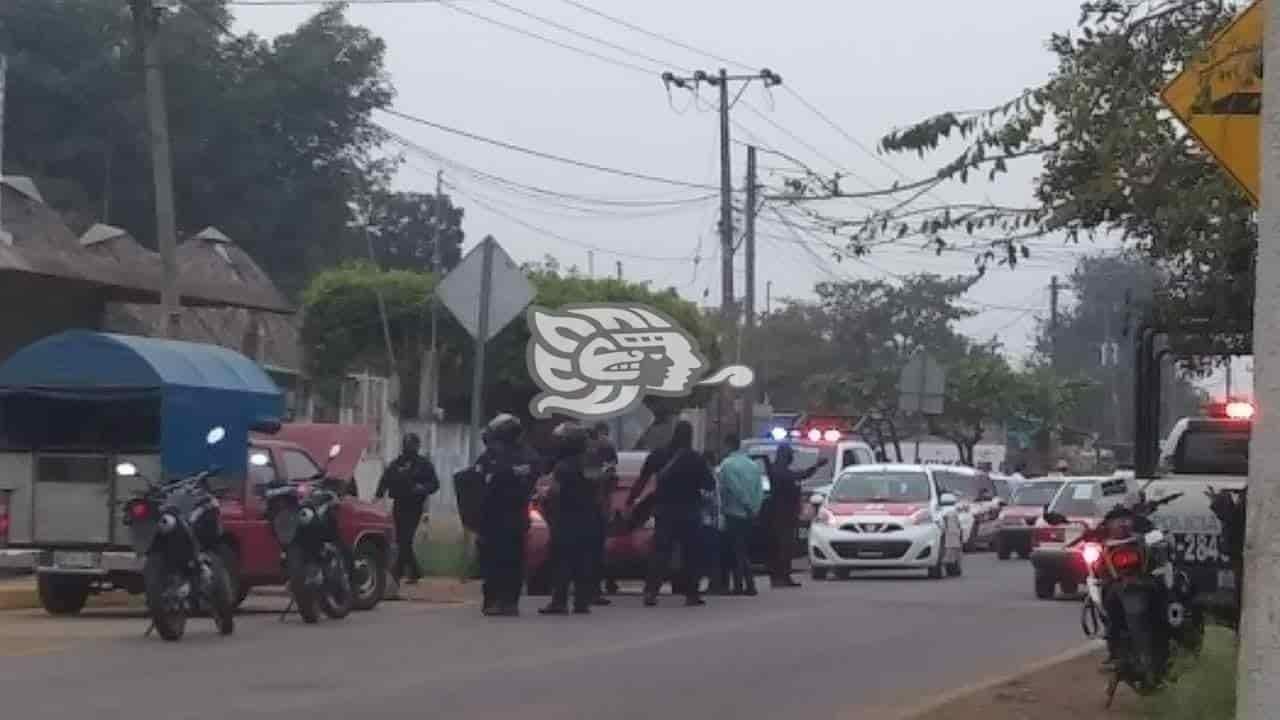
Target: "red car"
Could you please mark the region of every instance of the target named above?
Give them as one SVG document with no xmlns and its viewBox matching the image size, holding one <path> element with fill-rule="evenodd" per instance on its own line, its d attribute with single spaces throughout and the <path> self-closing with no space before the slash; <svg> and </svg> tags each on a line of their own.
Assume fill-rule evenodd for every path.
<svg viewBox="0 0 1280 720">
<path fill-rule="evenodd" d="M 996 521 L 995 550 L 1000 560 L 1008 560 L 1015 552 L 1022 560 L 1030 557 L 1032 546 L 1032 535 L 1037 520 L 1043 515 L 1045 507 L 1052 501 L 1063 484 L 1063 480 L 1037 480 L 1026 482 L 1018 486 L 1006 506 L 1001 509 Z"/>
<path fill-rule="evenodd" d="M 643 451 L 620 452 L 617 469 L 618 482 L 611 500 L 612 521 L 606 544 L 606 563 L 609 575 L 617 579 L 643 578 L 646 572 L 653 542 L 653 522 L 651 518 L 639 528 L 630 531 L 623 519 L 627 516 L 626 501 L 637 480 L 648 452 Z M 540 510 L 540 499 L 550 485 L 549 474 L 538 482 L 537 495 L 530 508 L 531 525 L 526 539 L 525 562 L 528 593 L 532 595 L 547 595 L 551 589 L 550 542 L 550 530 Z M 652 482 L 640 499 L 642 500 L 653 492 L 654 486 Z"/>
<path fill-rule="evenodd" d="M 222 503 L 222 518 L 233 545 L 234 557 L 230 564 L 238 600 L 242 602 L 253 586 L 284 585 L 286 580 L 279 546 L 266 519 L 264 503 L 255 488 L 279 477 L 292 481 L 304 481 L 327 477 L 350 483 L 354 476 L 354 469 L 371 438 L 367 428 L 332 425 L 286 426 L 273 438 L 254 436 L 250 443 L 249 476 L 243 488 L 227 497 Z M 389 512 L 380 505 L 359 500 L 353 493 L 339 505 L 339 526 L 344 542 L 353 551 L 352 566 L 355 607 L 362 610 L 373 609 L 383 598 L 389 569 L 397 551 L 393 521 Z M 302 444 L 279 438 L 295 438 L 306 441 L 307 445 L 342 444 L 341 452 L 325 467 L 318 463 Z"/>
</svg>

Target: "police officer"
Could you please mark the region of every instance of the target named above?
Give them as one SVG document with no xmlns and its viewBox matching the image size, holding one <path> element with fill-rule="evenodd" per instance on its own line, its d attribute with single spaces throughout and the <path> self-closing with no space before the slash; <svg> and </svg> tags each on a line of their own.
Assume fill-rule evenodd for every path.
<svg viewBox="0 0 1280 720">
<path fill-rule="evenodd" d="M 380 480 L 375 496 L 380 499 L 389 494 L 393 500 L 393 516 L 399 549 L 393 575 L 398 584 L 408 571 L 408 585 L 417 583 L 422 573 L 414 549 L 415 533 L 421 522 L 428 497 L 438 491 L 440 485 L 435 468 L 431 461 L 420 454 L 421 440 L 416 434 L 410 433 L 405 436 L 402 443 L 402 452 L 387 468 Z"/>
<path fill-rule="evenodd" d="M 483 614 L 490 616 L 518 616 L 519 599 L 523 581 L 523 559 L 526 534 L 529 526 L 528 505 L 535 485 L 538 462 L 522 445 L 523 427 L 518 418 L 506 413 L 496 416 L 486 427 L 483 437 L 486 448 L 477 460 L 476 470 L 483 475 L 485 486 L 482 499 L 478 552 L 483 578 Z"/>
<path fill-rule="evenodd" d="M 569 422 L 559 425 L 554 433 L 557 455 L 548 502 L 554 509 L 551 527 L 552 559 L 555 564 L 552 602 L 539 613 L 550 615 L 568 614 L 569 589 L 573 586 L 573 613 L 588 614 L 598 588 L 595 565 L 602 529 L 600 521 L 598 485 L 588 475 L 588 432 L 580 424 Z"/>
<path fill-rule="evenodd" d="M 598 422 L 591 434 L 591 443 L 588 455 L 588 476 L 597 487 L 600 507 L 600 524 L 595 558 L 593 562 L 596 592 L 595 605 L 607 606 L 613 604 L 605 595 L 618 592 L 617 580 L 609 576 L 607 564 L 607 543 L 609 526 L 612 519 L 613 496 L 618 484 L 617 467 L 619 458 L 618 453 L 611 441 L 609 427 L 606 422 Z"/>
</svg>

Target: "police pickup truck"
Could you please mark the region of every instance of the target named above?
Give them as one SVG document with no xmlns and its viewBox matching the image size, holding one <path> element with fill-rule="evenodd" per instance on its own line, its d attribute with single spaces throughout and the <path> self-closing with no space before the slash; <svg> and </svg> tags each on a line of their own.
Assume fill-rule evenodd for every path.
<svg viewBox="0 0 1280 720">
<path fill-rule="evenodd" d="M 1172 537 L 1175 549 L 1174 564 L 1189 575 L 1196 587 L 1199 600 L 1210 608 L 1231 611 L 1235 602 L 1235 579 L 1229 548 L 1220 522 L 1211 510 L 1206 491 L 1243 490 L 1247 484 L 1248 462 L 1253 410 L 1250 404 L 1233 402 L 1213 405 L 1205 416 L 1183 418 L 1176 423 L 1162 446 L 1159 477 L 1145 486 L 1148 499 L 1157 500 L 1175 493 L 1183 493 L 1178 500 L 1162 508 L 1152 519 L 1159 528 Z"/>
</svg>

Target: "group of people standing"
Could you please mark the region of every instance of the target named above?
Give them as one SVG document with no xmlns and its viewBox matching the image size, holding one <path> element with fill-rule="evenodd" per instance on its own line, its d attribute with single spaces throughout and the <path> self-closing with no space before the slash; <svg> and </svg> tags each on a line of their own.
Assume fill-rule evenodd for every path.
<svg viewBox="0 0 1280 720">
<path fill-rule="evenodd" d="M 477 517 L 479 559 L 484 580 L 484 615 L 516 616 L 523 579 L 524 542 L 529 528 L 529 504 L 539 477 L 549 474 L 551 482 L 538 504 L 551 530 L 552 593 L 550 603 L 538 612 L 549 615 L 589 614 L 593 605 L 610 605 L 606 593 L 617 588 L 606 575 L 605 546 L 611 520 L 612 497 L 617 487 L 617 454 L 604 423 L 591 428 L 569 421 L 553 431 L 553 452 L 542 458 L 523 443 L 524 428 L 517 417 L 505 413 L 491 420 L 483 434 L 485 449 L 473 467 L 459 475 L 461 483 L 475 483 L 479 500 Z M 824 463 L 803 470 L 792 469 L 792 449 L 783 443 L 765 470 L 743 451 L 738 436 L 727 437 L 728 455 L 713 467 L 716 459 L 695 451 L 691 423 L 677 422 L 670 443 L 649 453 L 625 503 L 630 522 L 653 513 L 654 545 L 643 593 L 644 606 L 657 606 L 660 587 L 668 580 L 689 606 L 704 605 L 703 580 L 712 594 L 757 595 L 750 554 L 751 538 L 766 504 L 765 472 L 769 479 L 768 527 L 770 576 L 774 587 L 798 587 L 791 575 L 802 481 L 813 475 Z M 679 574 L 668 578 L 677 547 L 681 558 Z M 644 494 L 652 482 L 655 491 Z"/>
</svg>

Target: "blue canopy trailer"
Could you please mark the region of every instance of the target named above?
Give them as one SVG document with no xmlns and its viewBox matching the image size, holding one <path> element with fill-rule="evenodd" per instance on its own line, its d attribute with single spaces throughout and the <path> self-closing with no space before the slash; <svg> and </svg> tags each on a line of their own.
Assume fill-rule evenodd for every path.
<svg viewBox="0 0 1280 720">
<path fill-rule="evenodd" d="M 120 506 L 143 485 L 141 478 L 116 478 L 115 463 L 132 461 L 144 476 L 156 479 L 179 477 L 216 466 L 229 479 L 246 475 L 249 431 L 277 423 L 283 412 L 283 397 L 277 386 L 259 366 L 239 353 L 219 346 L 76 330 L 50 336 L 25 347 L 0 365 L 0 509 L 8 508 L 8 534 L 0 537 L 0 567 L 34 569 L 39 575 L 42 602 L 53 613 L 77 612 L 90 591 L 113 587 L 135 588 L 140 585 L 141 562 L 132 553 Z M 209 429 L 219 426 L 226 430 L 225 440 L 212 447 L 205 442 Z"/>
</svg>

